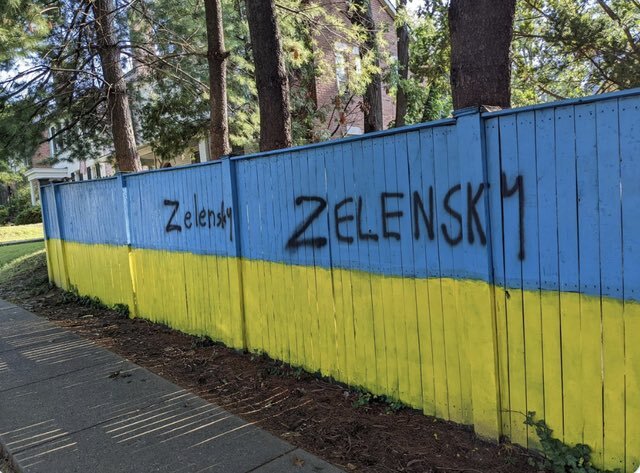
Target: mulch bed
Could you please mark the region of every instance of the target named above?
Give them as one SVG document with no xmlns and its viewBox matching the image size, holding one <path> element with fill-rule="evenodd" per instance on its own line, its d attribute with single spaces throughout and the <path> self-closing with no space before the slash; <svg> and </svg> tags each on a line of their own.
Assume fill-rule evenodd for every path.
<svg viewBox="0 0 640 473">
<path fill-rule="evenodd" d="M 128 319 L 114 311 L 93 305 L 60 290 L 48 287 L 43 255 L 39 255 L 33 269 L 0 284 L 0 296 L 17 304 L 101 345 L 212 402 L 217 404 L 295 445 L 313 453 L 347 471 L 370 472 L 418 472 L 425 473 L 476 472 L 504 472 L 525 473 L 538 471 L 527 463 L 531 453 L 507 443 L 497 445 L 478 439 L 469 428 L 433 418 L 411 409 L 394 410 L 392 405 L 376 401 L 367 402 L 367 397 L 331 380 L 324 379 L 284 365 L 265 356 L 239 352 L 201 338 L 186 335 L 163 326 L 138 319 Z"/>
</svg>

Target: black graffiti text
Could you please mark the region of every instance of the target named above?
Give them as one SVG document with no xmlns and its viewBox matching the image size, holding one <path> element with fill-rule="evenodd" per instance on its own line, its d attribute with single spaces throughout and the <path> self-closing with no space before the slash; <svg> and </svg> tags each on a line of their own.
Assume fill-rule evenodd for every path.
<svg viewBox="0 0 640 473">
<path fill-rule="evenodd" d="M 165 229 L 165 233 L 178 232 L 194 229 L 222 229 L 229 228 L 229 239 L 233 242 L 232 207 L 225 207 L 224 201 L 221 201 L 219 206 L 212 208 L 199 205 L 199 200 L 197 194 L 193 194 L 193 198 L 192 207 L 183 204 L 178 200 L 164 199 L 163 204 L 170 209 Z"/>
<path fill-rule="evenodd" d="M 481 204 L 489 186 L 487 183 L 466 183 L 451 185 L 437 203 L 435 190 L 432 185 L 422 192 L 417 190 L 409 194 L 398 191 L 380 192 L 378 201 L 370 201 L 359 195 L 345 197 L 333 203 L 328 201 L 326 197 L 314 195 L 303 195 L 295 198 L 294 205 L 303 209 L 303 217 L 287 241 L 286 248 L 292 250 L 305 246 L 321 248 L 327 245 L 330 236 L 315 228 L 329 228 L 329 232 L 334 234 L 338 242 L 351 245 L 356 241 L 367 241 L 378 242 L 382 240 L 399 241 L 407 236 L 417 241 L 423 239 L 434 241 L 440 233 L 445 244 L 455 247 L 465 239 L 471 245 L 487 246 L 487 233 L 484 225 L 485 209 Z M 517 176 L 512 186 L 507 185 L 507 178 L 504 172 L 501 178 L 501 199 L 508 199 L 517 193 L 519 205 L 519 226 L 518 233 L 520 240 L 519 258 L 524 259 L 524 197 L 522 176 Z M 373 211 L 379 215 L 370 222 L 366 221 L 366 215 L 371 216 L 369 206 L 374 206 Z M 411 235 L 404 235 L 403 230 L 411 230 Z M 440 223 L 439 228 L 435 227 L 437 219 Z M 320 224 L 313 228 L 314 223 Z"/>
</svg>

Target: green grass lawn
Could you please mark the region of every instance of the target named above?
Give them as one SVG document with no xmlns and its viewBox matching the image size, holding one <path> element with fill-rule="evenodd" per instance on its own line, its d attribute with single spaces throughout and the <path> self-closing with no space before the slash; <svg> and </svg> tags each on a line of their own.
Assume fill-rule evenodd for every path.
<svg viewBox="0 0 640 473">
<path fill-rule="evenodd" d="M 0 246 L 0 268 L 17 259 L 35 253 L 44 249 L 44 242 L 36 242 L 34 243 L 28 243 L 5 246 Z"/>
<path fill-rule="evenodd" d="M 4 242 L 24 240 L 40 238 L 44 238 L 43 228 L 42 223 L 34 224 L 15 226 L 4 226 L 0 227 L 0 242 Z"/>
</svg>

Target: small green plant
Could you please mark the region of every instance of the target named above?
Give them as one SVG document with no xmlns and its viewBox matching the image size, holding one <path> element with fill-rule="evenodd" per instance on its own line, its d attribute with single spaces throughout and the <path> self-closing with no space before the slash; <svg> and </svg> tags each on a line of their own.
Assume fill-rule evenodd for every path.
<svg viewBox="0 0 640 473">
<path fill-rule="evenodd" d="M 396 412 L 401 410 L 408 406 L 405 405 L 405 404 L 400 401 L 394 399 L 388 398 L 385 397 L 385 401 L 387 405 L 387 412 L 391 411 L 392 412 Z"/>
<path fill-rule="evenodd" d="M 112 308 L 114 311 L 118 313 L 121 317 L 126 318 L 129 316 L 130 312 L 128 305 L 120 303 L 116 303 Z"/>
<path fill-rule="evenodd" d="M 305 370 L 303 368 L 299 367 L 293 369 L 293 375 L 296 380 L 300 381 L 305 374 Z"/>
<path fill-rule="evenodd" d="M 370 404 L 374 401 L 375 396 L 369 392 L 363 391 L 358 391 L 356 399 L 353 401 L 352 406 L 358 408 L 366 406 Z"/>
<path fill-rule="evenodd" d="M 214 346 L 216 344 L 210 337 L 205 335 L 206 336 L 200 336 L 194 337 L 194 339 L 192 342 L 192 348 L 205 348 Z"/>
<path fill-rule="evenodd" d="M 542 449 L 542 457 L 535 458 L 531 457 L 528 460 L 531 465 L 542 470 L 557 473 L 616 473 L 620 470 L 601 470 L 595 467 L 591 461 L 592 448 L 584 444 L 577 444 L 573 446 L 569 446 L 558 439 L 553 437 L 553 430 L 549 428 L 544 420 L 535 420 L 535 412 L 528 412 L 524 421 L 525 425 L 533 428 L 539 438 Z"/>
<path fill-rule="evenodd" d="M 267 373 L 272 376 L 277 376 L 281 377 L 285 375 L 286 374 L 285 370 L 283 366 L 279 364 L 275 364 L 267 368 Z"/>
<path fill-rule="evenodd" d="M 76 286 L 72 286 L 69 291 L 63 292 L 62 299 L 63 303 L 69 304 L 70 303 L 85 307 L 99 309 L 105 309 L 112 310 L 122 317 L 129 317 L 129 308 L 126 304 L 118 303 L 111 306 L 106 305 L 98 297 L 86 296 L 80 295 Z"/>
<path fill-rule="evenodd" d="M 392 413 L 397 412 L 407 407 L 405 404 L 398 400 L 384 395 L 376 395 L 364 390 L 360 389 L 355 392 L 357 396 L 352 405 L 356 408 L 364 407 L 374 403 L 379 403 L 386 404 L 386 413 Z"/>
</svg>

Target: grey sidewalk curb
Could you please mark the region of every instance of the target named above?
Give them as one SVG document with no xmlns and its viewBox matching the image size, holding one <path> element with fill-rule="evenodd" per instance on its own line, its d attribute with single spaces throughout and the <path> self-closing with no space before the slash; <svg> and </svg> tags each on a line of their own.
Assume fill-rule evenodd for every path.
<svg viewBox="0 0 640 473">
<path fill-rule="evenodd" d="M 137 365 L 68 331 L 64 330 L 33 314 L 0 299 L 0 453 L 4 452 L 19 473 L 83 472 L 102 473 L 146 472 L 303 473 L 340 473 L 339 469 Z"/>
</svg>

